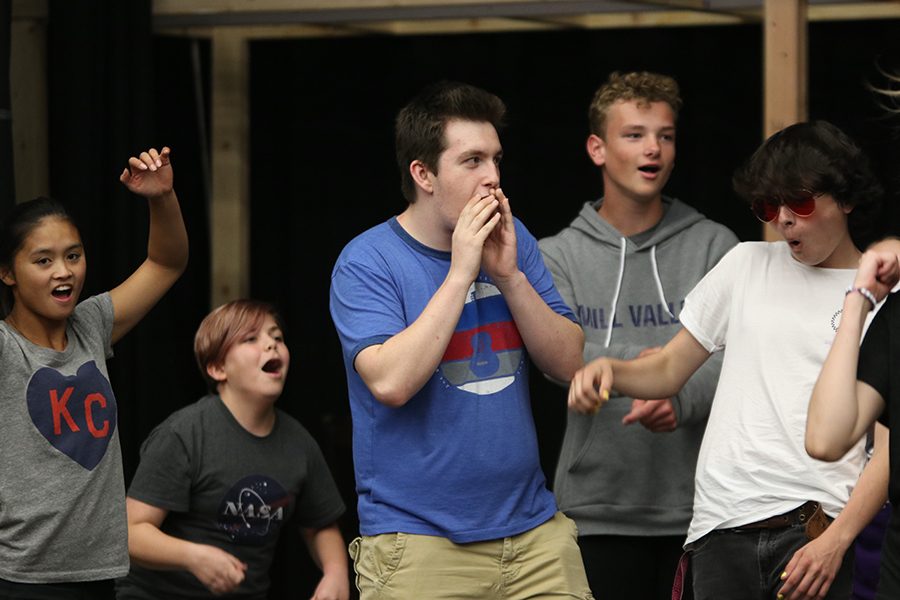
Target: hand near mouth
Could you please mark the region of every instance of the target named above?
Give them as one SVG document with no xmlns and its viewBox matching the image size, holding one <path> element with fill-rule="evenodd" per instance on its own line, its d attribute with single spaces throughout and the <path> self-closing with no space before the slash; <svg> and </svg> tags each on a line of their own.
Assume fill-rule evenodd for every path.
<svg viewBox="0 0 900 600">
<path fill-rule="evenodd" d="M 515 226 L 509 200 L 499 187 L 492 192 L 498 201 L 497 212 L 501 218 L 485 242 L 482 257 L 482 267 L 499 286 L 518 272 L 517 255 L 517 246 Z"/>
</svg>

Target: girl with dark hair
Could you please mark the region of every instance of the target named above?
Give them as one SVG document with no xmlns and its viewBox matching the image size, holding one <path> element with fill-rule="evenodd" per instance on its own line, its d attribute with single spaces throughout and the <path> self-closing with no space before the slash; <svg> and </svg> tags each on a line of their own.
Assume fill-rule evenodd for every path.
<svg viewBox="0 0 900 600">
<path fill-rule="evenodd" d="M 60 203 L 42 197 L 15 207 L 0 229 L 0 267 L 5 317 L 0 323 L 0 429 L 0 598 L 106 598 L 112 595 L 112 579 L 128 573 L 127 534 L 121 454 L 116 426 L 117 406 L 105 365 L 115 343 L 138 323 L 182 274 L 188 258 L 188 240 L 175 192 L 168 147 L 158 153 L 154 148 L 130 159 L 119 180 L 132 192 L 148 199 L 150 218 L 147 260 L 125 281 L 108 292 L 78 302 L 86 276 L 85 250 L 78 230 Z"/>
</svg>

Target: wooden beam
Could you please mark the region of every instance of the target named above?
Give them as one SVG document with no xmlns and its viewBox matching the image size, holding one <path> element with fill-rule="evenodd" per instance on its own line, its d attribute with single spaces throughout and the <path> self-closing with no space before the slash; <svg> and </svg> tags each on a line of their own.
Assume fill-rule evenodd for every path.
<svg viewBox="0 0 900 600">
<path fill-rule="evenodd" d="M 261 25 L 228 27 L 234 32 L 248 40 L 265 39 L 320 38 L 358 36 L 360 32 L 355 29 L 343 26 L 298 24 L 294 25 Z M 173 36 L 204 39 L 212 37 L 214 28 L 206 26 L 186 26 L 184 27 L 171 27 L 155 28 L 154 32 Z"/>
<path fill-rule="evenodd" d="M 807 87 L 807 0 L 765 0 L 764 13 L 765 64 L 764 89 L 764 129 L 763 134 L 766 138 L 787 126 L 807 119 L 808 92 Z M 764 240 L 773 241 L 781 238 L 771 225 L 765 225 L 763 234 Z"/>
<path fill-rule="evenodd" d="M 153 0 L 153 15 L 194 14 L 235 14 L 306 11 L 341 11 L 391 8 L 400 9 L 431 7 L 465 7 L 515 5 L 570 5 L 575 3 L 598 6 L 606 2 L 593 0 L 411 0 L 225 0 Z M 685 0 L 692 3 L 700 0 Z M 619 0 L 618 4 L 627 3 Z"/>
<path fill-rule="evenodd" d="M 356 23 L 352 26 L 359 32 L 366 32 L 396 35 L 418 35 L 464 33 L 520 32 L 525 31 L 539 31 L 557 29 L 564 27 L 558 24 L 536 20 L 510 19 L 496 19 L 485 18 L 479 19 L 408 20 L 365 23 Z"/>
<path fill-rule="evenodd" d="M 765 0 L 765 45 L 764 60 L 765 68 L 764 91 L 765 96 L 764 117 L 764 136 L 766 137 L 790 124 L 805 120 L 807 115 L 807 41 L 806 0 Z"/>
<path fill-rule="evenodd" d="M 717 26 L 759 22 L 759 17 L 754 15 L 727 14 L 686 10 L 682 11 L 667 10 L 663 11 L 643 11 L 600 13 L 551 17 L 544 17 L 542 20 L 562 25 L 590 29 L 699 26 Z"/>
<path fill-rule="evenodd" d="M 249 295 L 249 217 L 249 112 L 248 89 L 249 54 L 247 39 L 232 28 L 214 29 L 212 36 L 212 131 L 211 135 L 212 157 L 211 161 L 212 193 L 209 206 L 211 247 L 211 308 L 232 300 Z"/>
<path fill-rule="evenodd" d="M 747 0 L 742 4 L 721 5 L 707 0 L 495 0 L 488 2 L 481 0 L 252 0 L 154 0 L 153 9 L 155 30 L 169 34 L 207 37 L 213 27 L 240 27 L 250 38 L 305 37 L 362 34 L 373 32 L 397 35 L 424 33 L 462 33 L 470 31 L 512 31 L 528 29 L 531 22 L 536 27 L 622 28 L 635 27 L 725 25 L 758 22 L 763 18 L 763 0 Z M 900 18 L 900 0 L 850 1 L 806 6 L 806 19 L 819 21 L 888 18 Z M 794 0 L 784 0 L 788 10 Z M 782 4 L 775 0 L 767 0 L 772 5 Z"/>
<path fill-rule="evenodd" d="M 845 21 L 875 19 L 895 19 L 900 18 L 900 1 L 888 1 L 875 2 L 857 2 L 837 4 L 812 5 L 808 7 L 808 20 L 813 21 Z"/>
<path fill-rule="evenodd" d="M 19 202 L 38 196 L 49 195 L 48 111 L 47 74 L 47 53 L 46 6 L 41 10 L 15 12 L 16 2 L 11 27 L 10 71 L 13 153 L 16 197 Z"/>
</svg>

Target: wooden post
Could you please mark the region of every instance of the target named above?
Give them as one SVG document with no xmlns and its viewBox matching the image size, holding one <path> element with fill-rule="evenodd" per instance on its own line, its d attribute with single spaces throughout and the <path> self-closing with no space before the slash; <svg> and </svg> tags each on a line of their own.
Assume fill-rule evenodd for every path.
<svg viewBox="0 0 900 600">
<path fill-rule="evenodd" d="M 764 8 L 765 70 L 764 93 L 764 137 L 766 138 L 787 126 L 807 119 L 808 109 L 807 56 L 807 0 L 765 0 Z M 772 242 L 781 238 L 771 225 L 764 225 L 763 238 Z"/>
<path fill-rule="evenodd" d="M 238 31 L 226 27 L 213 29 L 212 41 L 211 193 L 210 205 L 211 269 L 211 304 L 213 308 L 231 300 L 247 296 L 249 292 L 249 164 L 248 40 Z"/>
</svg>

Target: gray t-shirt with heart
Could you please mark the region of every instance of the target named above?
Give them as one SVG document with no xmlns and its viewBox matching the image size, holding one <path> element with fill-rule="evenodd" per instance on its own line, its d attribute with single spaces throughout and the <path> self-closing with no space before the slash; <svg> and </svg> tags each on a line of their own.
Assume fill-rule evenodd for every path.
<svg viewBox="0 0 900 600">
<path fill-rule="evenodd" d="M 124 481 L 117 425 L 117 405 L 107 376 L 106 359 L 112 356 L 113 308 L 109 293 L 89 298 L 78 305 L 67 323 L 67 348 L 60 352 L 33 344 L 0 320 L 0 511 L 0 578 L 23 583 L 46 583 L 88 581 L 119 577 L 128 572 L 127 533 Z"/>
</svg>

